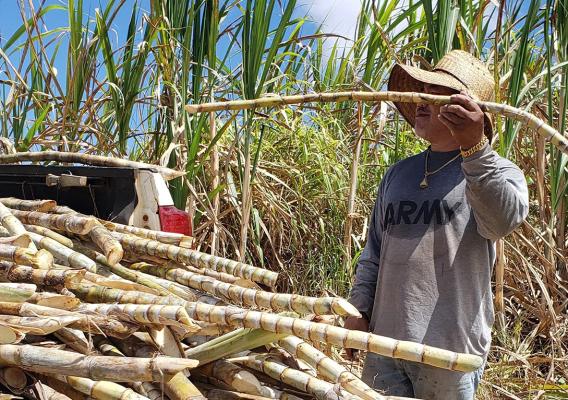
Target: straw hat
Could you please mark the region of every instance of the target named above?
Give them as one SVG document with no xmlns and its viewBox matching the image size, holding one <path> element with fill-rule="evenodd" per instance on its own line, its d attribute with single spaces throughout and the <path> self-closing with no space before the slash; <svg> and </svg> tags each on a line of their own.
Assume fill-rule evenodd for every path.
<svg viewBox="0 0 568 400">
<path fill-rule="evenodd" d="M 467 52 L 460 50 L 454 50 L 447 53 L 435 66 L 431 72 L 412 66 L 397 64 L 393 67 L 389 78 L 388 91 L 411 92 L 423 92 L 422 85 L 425 83 L 443 86 L 460 91 L 465 91 L 476 100 L 485 101 L 494 101 L 494 81 L 493 77 L 485 65 L 479 60 Z M 415 122 L 416 104 L 394 102 L 397 108 L 410 125 L 414 127 Z M 492 120 L 490 114 L 485 113 L 485 134 L 490 140 L 492 137 Z"/>
</svg>

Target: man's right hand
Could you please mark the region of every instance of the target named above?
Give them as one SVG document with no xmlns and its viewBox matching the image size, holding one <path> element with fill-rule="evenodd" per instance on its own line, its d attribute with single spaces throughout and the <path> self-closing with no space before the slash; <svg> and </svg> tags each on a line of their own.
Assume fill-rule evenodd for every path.
<svg viewBox="0 0 568 400">
<path fill-rule="evenodd" d="M 358 317 L 350 316 L 345 319 L 344 326 L 345 329 L 353 330 L 357 330 L 367 332 L 369 331 L 369 321 L 364 316 Z M 345 348 L 347 360 L 353 361 L 358 359 L 358 351 L 359 350 L 355 349 Z"/>
</svg>

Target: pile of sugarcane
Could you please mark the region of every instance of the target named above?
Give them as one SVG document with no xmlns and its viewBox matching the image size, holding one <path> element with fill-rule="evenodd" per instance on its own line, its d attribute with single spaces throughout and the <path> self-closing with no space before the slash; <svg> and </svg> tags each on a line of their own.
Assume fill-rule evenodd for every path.
<svg viewBox="0 0 568 400">
<path fill-rule="evenodd" d="M 0 383 L 15 396 L 38 399 L 161 399 L 182 400 L 203 398 L 218 399 L 384 399 L 347 368 L 319 349 L 335 347 L 357 349 L 460 371 L 475 371 L 483 361 L 478 357 L 396 340 L 364 332 L 346 330 L 336 324 L 338 317 L 360 315 L 345 299 L 334 297 L 311 297 L 274 292 L 278 273 L 224 258 L 193 250 L 191 237 L 122 225 L 83 215 L 49 200 L 25 200 L 2 198 L 0 204 Z"/>
</svg>

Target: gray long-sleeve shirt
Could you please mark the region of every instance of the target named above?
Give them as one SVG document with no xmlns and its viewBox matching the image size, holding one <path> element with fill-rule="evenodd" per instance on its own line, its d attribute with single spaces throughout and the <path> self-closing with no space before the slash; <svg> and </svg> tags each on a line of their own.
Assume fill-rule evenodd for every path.
<svg viewBox="0 0 568 400">
<path fill-rule="evenodd" d="M 398 162 L 387 171 L 380 185 L 371 221 L 366 245 L 357 265 L 355 280 L 349 301 L 360 311 L 371 317 L 370 329 L 374 333 L 402 340 L 409 340 L 454 351 L 486 356 L 491 340 L 491 329 L 494 319 L 491 286 L 491 275 L 495 258 L 494 241 L 508 234 L 526 218 L 528 211 L 528 191 L 524 176 L 518 167 L 487 147 L 463 160 L 459 158 L 428 178 L 429 187 L 423 190 L 419 186 L 424 174 L 425 152 Z M 429 171 L 435 170 L 458 153 L 430 152 Z"/>
</svg>

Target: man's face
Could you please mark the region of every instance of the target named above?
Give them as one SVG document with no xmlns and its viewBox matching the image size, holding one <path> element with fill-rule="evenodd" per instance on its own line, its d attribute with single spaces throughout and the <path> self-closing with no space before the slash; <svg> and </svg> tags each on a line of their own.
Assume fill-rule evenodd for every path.
<svg viewBox="0 0 568 400">
<path fill-rule="evenodd" d="M 437 118 L 440 110 L 440 106 L 428 104 L 418 104 L 416 108 L 415 123 L 415 131 L 418 136 L 430 142 L 434 142 L 447 139 L 452 136 L 450 129 Z M 438 95 L 446 95 L 459 94 L 459 91 L 442 86 L 428 84 L 424 84 L 423 89 L 423 93 Z"/>
</svg>

